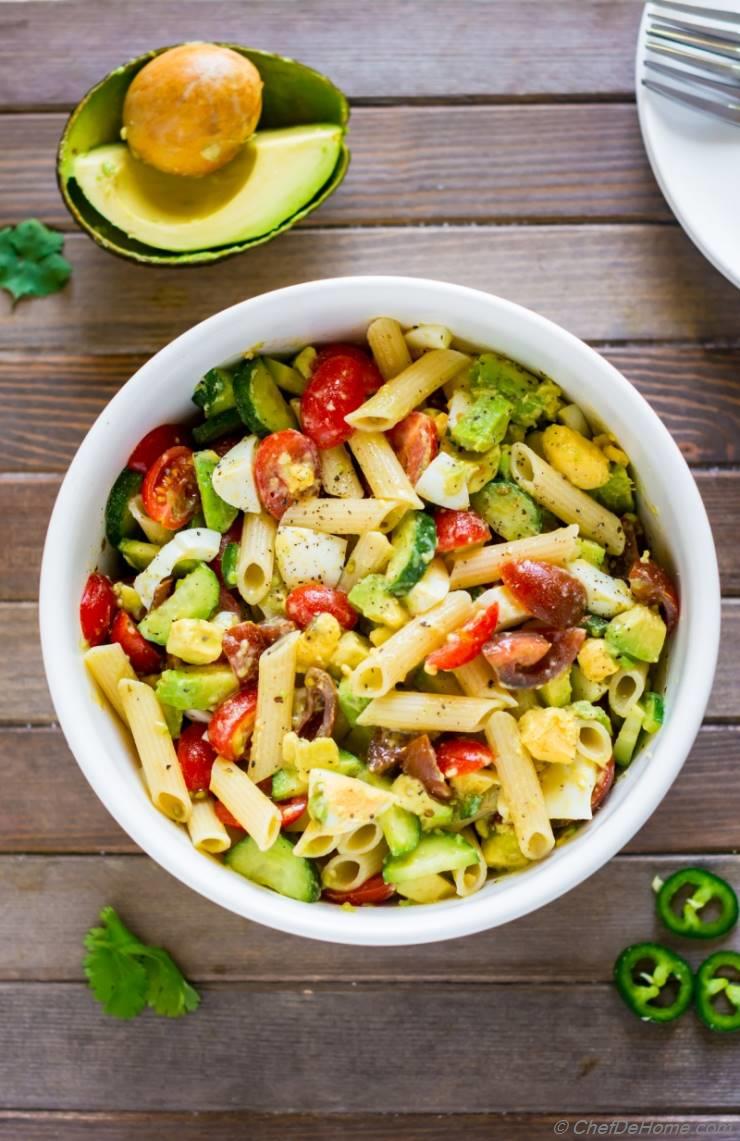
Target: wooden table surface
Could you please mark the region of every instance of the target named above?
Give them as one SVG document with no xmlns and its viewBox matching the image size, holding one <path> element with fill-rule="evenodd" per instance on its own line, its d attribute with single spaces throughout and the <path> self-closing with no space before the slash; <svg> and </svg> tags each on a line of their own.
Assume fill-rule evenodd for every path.
<svg viewBox="0 0 740 1141">
<path fill-rule="evenodd" d="M 325 0 L 78 2 L 0 4 L 0 226 L 33 215 L 64 229 L 74 276 L 61 295 L 16 306 L 0 298 L 0 512 L 4 527 L 0 567 L 0 742 L 3 781 L 0 799 L 0 1141 L 189 1141 L 196 1138 L 419 1139 L 441 1141 L 462 1130 L 470 1141 L 516 1141 L 652 1125 L 656 1135 L 740 1137 L 740 1041 L 713 1036 L 688 1015 L 672 1029 L 642 1025 L 624 1010 L 609 982 L 614 956 L 629 941 L 657 935 L 650 886 L 654 874 L 702 861 L 740 885 L 740 781 L 740 296 L 697 252 L 670 215 L 645 161 L 634 104 L 633 57 L 641 0 L 377 0 L 370 4 Z M 343 274 L 394 272 L 460 281 L 532 306 L 595 345 L 637 385 L 669 427 L 693 469 L 714 526 L 723 585 L 723 649 L 707 719 L 681 776 L 646 828 L 606 868 L 554 905 L 507 927 L 460 941 L 398 950 L 334 947 L 277 934 L 226 913 L 178 884 L 140 853 L 108 816 L 80 775 L 55 722 L 41 667 L 36 626 L 37 571 L 47 518 L 63 472 L 92 419 L 141 362 L 192 323 L 236 301 L 291 282 Z M 103 72 L 146 48 L 189 38 L 235 40 L 297 57 L 327 73 L 351 96 L 353 161 L 345 185 L 305 226 L 239 258 L 198 271 L 137 268 L 106 254 L 70 224 L 54 184 L 54 151 L 67 110 Z M 113 903 L 145 938 L 168 945 L 204 994 L 200 1012 L 176 1024 L 149 1015 L 125 1024 L 103 1016 L 81 979 L 81 937 L 105 903 Z"/>
</svg>

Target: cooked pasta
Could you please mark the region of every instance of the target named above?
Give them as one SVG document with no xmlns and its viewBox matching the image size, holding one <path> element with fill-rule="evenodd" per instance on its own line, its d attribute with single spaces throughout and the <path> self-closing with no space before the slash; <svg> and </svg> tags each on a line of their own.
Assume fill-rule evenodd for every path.
<svg viewBox="0 0 740 1141">
<path fill-rule="evenodd" d="M 381 870 L 387 851 L 386 845 L 382 842 L 369 851 L 362 853 L 355 852 L 351 854 L 338 853 L 329 859 L 322 869 L 322 882 L 325 888 L 342 892 L 352 892 Z"/>
<path fill-rule="evenodd" d="M 187 826 L 190 837 L 195 848 L 201 851 L 211 854 L 220 854 L 226 851 L 232 844 L 228 832 L 216 813 L 214 800 L 209 797 L 193 801 L 191 815 Z"/>
<path fill-rule="evenodd" d="M 368 343 L 383 380 L 389 381 L 411 365 L 411 357 L 400 324 L 392 318 L 381 317 L 370 323 L 367 332 Z"/>
<path fill-rule="evenodd" d="M 388 729 L 413 733 L 447 732 L 456 733 L 474 733 L 481 732 L 492 711 L 496 708 L 497 701 L 485 698 L 403 691 L 397 690 L 372 700 L 358 717 L 357 724 L 363 726 L 381 726 Z"/>
<path fill-rule="evenodd" d="M 481 889 L 485 885 L 488 875 L 488 867 L 473 828 L 468 828 L 463 833 L 466 840 L 475 850 L 477 858 L 476 863 L 465 868 L 454 870 L 452 875 L 456 890 L 458 896 L 465 897 L 473 894 Z"/>
<path fill-rule="evenodd" d="M 611 735 L 603 723 L 595 719 L 578 719 L 578 737 L 577 754 L 603 767 L 607 765 L 611 757 L 613 748 Z"/>
<path fill-rule="evenodd" d="M 210 790 L 252 838 L 261 851 L 266 851 L 274 844 L 280 832 L 282 820 L 279 809 L 257 786 L 250 776 L 232 762 L 217 756 L 211 771 Z"/>
<path fill-rule="evenodd" d="M 324 450 L 320 453 L 321 475 L 321 483 L 327 495 L 348 499 L 357 499 L 362 498 L 364 494 L 362 484 L 358 477 L 351 459 L 343 444 Z"/>
<path fill-rule="evenodd" d="M 125 721 L 126 716 L 118 685 L 122 679 L 136 680 L 136 675 L 120 644 L 116 642 L 87 650 L 84 656 L 85 665 L 100 689 L 120 718 Z"/>
<path fill-rule="evenodd" d="M 300 634 L 295 632 L 285 635 L 263 653 L 259 661 L 258 694 L 256 720 L 249 764 L 249 774 L 253 781 L 259 782 L 270 776 L 280 767 L 283 738 L 291 731 L 293 700 L 295 685 L 296 659 Z"/>
<path fill-rule="evenodd" d="M 497 708 L 508 708 L 516 705 L 516 698 L 497 683 L 494 673 L 483 657 L 479 655 L 472 661 L 452 671 L 464 694 L 470 697 L 485 698 L 495 702 Z"/>
<path fill-rule="evenodd" d="M 159 810 L 178 823 L 187 823 L 191 814 L 191 801 L 161 707 L 153 690 L 145 683 L 124 677 L 117 683 L 120 701 L 137 749 L 151 799 Z"/>
<path fill-rule="evenodd" d="M 244 601 L 251 605 L 259 604 L 269 591 L 274 569 L 276 524 L 274 519 L 264 512 L 260 514 L 245 514 L 236 569 L 236 585 Z"/>
<path fill-rule="evenodd" d="M 496 712 L 486 722 L 485 733 L 495 757 L 497 768 L 521 852 L 528 860 L 541 860 L 554 846 L 554 836 L 547 813 L 539 780 L 533 763 L 522 743 L 516 721 L 508 712 Z"/>
<path fill-rule="evenodd" d="M 451 349 L 439 349 L 425 354 L 382 387 L 356 411 L 344 417 L 354 429 L 370 432 L 386 432 L 433 393 L 470 363 L 470 357 Z"/>
<path fill-rule="evenodd" d="M 339 836 L 337 843 L 337 851 L 342 855 L 348 856 L 365 854 L 378 847 L 383 839 L 382 830 L 376 822 L 370 822 L 362 825 L 353 831 Z"/>
<path fill-rule="evenodd" d="M 374 495 L 380 499 L 392 501 L 417 508 L 423 506 L 400 462 L 383 432 L 359 431 L 353 433 L 349 440 L 349 445 Z"/>
<path fill-rule="evenodd" d="M 281 521 L 282 526 L 296 526 L 334 535 L 363 534 L 369 531 L 377 530 L 397 508 L 397 503 L 388 499 L 372 498 L 346 499 L 315 499 L 296 504 L 286 511 Z"/>
<path fill-rule="evenodd" d="M 635 662 L 626 668 L 622 668 L 609 679 L 608 694 L 609 705 L 613 713 L 620 717 L 625 718 L 643 695 L 646 685 L 648 669 L 647 663 L 641 662 Z"/>
<path fill-rule="evenodd" d="M 378 531 L 370 530 L 360 536 L 346 563 L 338 584 L 338 589 L 348 594 L 357 582 L 369 575 L 384 570 L 391 556 L 391 544 L 385 535 Z"/>
<path fill-rule="evenodd" d="M 502 567 L 509 562 L 528 559 L 561 564 L 574 558 L 578 550 L 578 526 L 574 524 L 555 531 L 485 547 L 456 557 L 451 574 L 451 589 L 465 588 L 494 582 L 500 577 Z"/>
</svg>

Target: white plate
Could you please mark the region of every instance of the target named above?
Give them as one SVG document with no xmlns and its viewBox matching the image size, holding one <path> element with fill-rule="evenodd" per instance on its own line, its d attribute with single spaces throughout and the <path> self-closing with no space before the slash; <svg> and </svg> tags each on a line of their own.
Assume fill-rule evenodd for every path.
<svg viewBox="0 0 740 1141">
<path fill-rule="evenodd" d="M 636 87 L 638 112 L 644 142 L 654 175 L 668 203 L 684 230 L 709 261 L 736 286 L 740 286 L 740 216 L 738 212 L 740 193 L 740 128 L 693 111 L 643 87 L 646 30 L 649 17 L 662 9 L 650 2 L 645 5 L 638 41 L 636 61 Z M 712 8 L 740 12 L 740 0 L 711 0 Z M 669 84 L 670 80 L 655 73 L 655 80 Z M 677 11 L 676 16 L 691 22 L 692 17 Z M 706 19 L 706 23 L 721 28 L 723 24 Z"/>
</svg>

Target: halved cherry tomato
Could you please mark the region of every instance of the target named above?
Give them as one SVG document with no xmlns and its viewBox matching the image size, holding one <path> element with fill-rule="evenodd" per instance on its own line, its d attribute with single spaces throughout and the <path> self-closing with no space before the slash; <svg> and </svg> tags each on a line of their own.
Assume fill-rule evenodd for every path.
<svg viewBox="0 0 740 1141">
<path fill-rule="evenodd" d="M 363 349 L 356 345 L 344 343 L 336 343 L 319 347 L 315 365 L 315 369 L 328 360 L 337 356 L 347 356 L 353 359 L 361 366 L 363 383 L 368 396 L 375 392 L 383 383 L 383 379 L 375 363 Z"/>
<path fill-rule="evenodd" d="M 305 628 L 315 616 L 321 613 L 330 613 L 346 631 L 353 629 L 358 619 L 358 613 L 349 603 L 346 593 L 319 583 L 307 583 L 293 589 L 288 595 L 285 602 L 285 614 L 300 627 Z"/>
<path fill-rule="evenodd" d="M 298 820 L 307 809 L 308 797 L 304 794 L 279 802 L 277 806 L 280 812 L 282 820 L 282 828 L 286 827 Z"/>
<path fill-rule="evenodd" d="M 255 687 L 246 688 L 227 698 L 217 707 L 208 725 L 208 736 L 210 742 L 218 754 L 228 760 L 237 761 L 244 755 L 248 740 L 254 727 L 257 703 L 257 691 Z"/>
<path fill-rule="evenodd" d="M 367 396 L 362 365 L 353 357 L 345 355 L 336 355 L 328 358 L 315 368 L 310 381 L 301 398 L 301 421 L 303 429 L 320 449 L 329 449 L 343 443 L 352 435 L 353 429 L 344 418 L 363 404 Z"/>
<path fill-rule="evenodd" d="M 288 507 L 302 498 L 319 495 L 320 487 L 319 469 L 320 465 L 318 452 L 314 443 L 305 435 L 293 429 L 286 429 L 267 436 L 261 441 L 256 450 L 255 461 L 255 478 L 259 495 L 264 507 L 273 517 L 280 519 Z"/>
<path fill-rule="evenodd" d="M 462 737 L 446 739 L 435 745 L 438 766 L 446 778 L 456 777 L 462 774 L 474 772 L 493 763 L 493 754 L 488 746 L 483 743 L 470 738 Z"/>
<path fill-rule="evenodd" d="M 161 454 L 148 470 L 142 485 L 142 496 L 145 510 L 149 516 L 170 530 L 177 530 L 185 525 L 194 515 L 199 502 L 199 497 L 192 452 L 188 447 L 176 446 Z"/>
<path fill-rule="evenodd" d="M 88 577 L 80 603 L 80 622 L 83 635 L 89 646 L 94 647 L 104 642 L 110 630 L 117 608 L 117 601 L 110 580 L 104 575 L 93 571 Z"/>
<path fill-rule="evenodd" d="M 577 625 L 586 611 L 587 599 L 585 588 L 575 577 L 559 567 L 549 563 L 526 559 L 507 563 L 501 569 L 501 578 L 518 602 L 535 617 L 553 627 L 564 628 Z"/>
<path fill-rule="evenodd" d="M 138 629 L 133 621 L 125 611 L 119 610 L 113 622 L 110 637 L 111 641 L 119 643 L 127 656 L 134 670 L 139 674 L 147 674 L 157 672 L 162 667 L 162 658 L 159 649 L 145 639 Z"/>
<path fill-rule="evenodd" d="M 610 790 L 614 782 L 615 774 L 615 761 L 613 757 L 601 771 L 592 792 L 591 805 L 592 812 L 594 812 L 600 807 Z"/>
<path fill-rule="evenodd" d="M 449 634 L 444 644 L 428 656 L 425 663 L 426 672 L 433 673 L 439 670 L 452 670 L 460 667 L 475 659 L 485 644 L 495 632 L 498 621 L 498 604 L 494 603 L 488 607 L 478 609 L 471 618 L 458 629 Z"/>
<path fill-rule="evenodd" d="M 212 768 L 216 755 L 213 746 L 203 737 L 205 726 L 194 722 L 183 730 L 177 744 L 177 755 L 186 785 L 189 791 L 194 792 L 203 791 L 209 788 Z"/>
<path fill-rule="evenodd" d="M 483 648 L 483 655 L 494 670 L 500 683 L 511 689 L 538 687 L 558 676 L 574 662 L 586 636 L 586 631 L 578 626 L 564 630 L 549 629 L 533 630 L 520 630 L 496 634 Z"/>
<path fill-rule="evenodd" d="M 658 605 L 661 611 L 669 634 L 675 628 L 679 613 L 679 601 L 676 587 L 666 571 L 651 559 L 636 559 L 628 571 L 628 579 L 634 597 L 640 602 L 646 605 Z"/>
<path fill-rule="evenodd" d="M 214 807 L 215 812 L 220 821 L 226 826 L 242 831 L 246 831 L 241 824 L 236 819 L 233 815 L 220 801 L 216 800 Z"/>
<path fill-rule="evenodd" d="M 132 470 L 145 474 L 158 458 L 165 452 L 186 442 L 187 434 L 180 425 L 164 424 L 153 429 L 143 437 L 131 453 L 126 466 Z"/>
<path fill-rule="evenodd" d="M 354 906 L 361 906 L 365 904 L 378 904 L 383 903 L 390 899 L 395 892 L 394 886 L 385 882 L 380 872 L 368 879 L 365 883 L 350 891 L 345 892 L 327 889 L 323 893 L 323 899 L 338 904 L 348 903 Z"/>
<path fill-rule="evenodd" d="M 415 484 L 438 453 L 439 449 L 439 435 L 434 421 L 423 413 L 414 410 L 390 430 L 388 436 L 401 464 L 411 483 Z"/>
<path fill-rule="evenodd" d="M 252 621 L 246 621 L 228 629 L 223 635 L 222 648 L 230 666 L 241 683 L 257 679 L 259 658 L 271 643 L 270 637 L 264 633 L 261 627 Z"/>
<path fill-rule="evenodd" d="M 435 511 L 435 522 L 437 534 L 437 552 L 443 553 L 486 542 L 492 537 L 490 527 L 474 512 L 470 511 L 439 508 Z"/>
</svg>

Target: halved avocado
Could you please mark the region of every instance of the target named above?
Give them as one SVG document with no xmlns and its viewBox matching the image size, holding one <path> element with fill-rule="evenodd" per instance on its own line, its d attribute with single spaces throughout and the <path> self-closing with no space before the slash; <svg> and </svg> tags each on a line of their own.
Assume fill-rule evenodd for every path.
<svg viewBox="0 0 740 1141">
<path fill-rule="evenodd" d="M 304 198 L 294 212 L 260 235 L 229 239 L 222 245 L 193 251 L 156 248 L 134 238 L 101 214 L 82 192 L 75 176 L 75 165 L 78 157 L 106 144 L 120 144 L 123 102 L 129 85 L 135 76 L 150 60 L 168 49 L 163 47 L 132 60 L 110 73 L 86 94 L 70 116 L 60 142 L 57 163 L 59 185 L 65 203 L 78 224 L 102 247 L 130 260 L 152 264 L 187 265 L 215 262 L 266 241 L 288 229 L 319 206 L 341 183 L 349 163 L 349 152 L 343 137 L 350 111 L 346 98 L 326 77 L 297 61 L 234 44 L 223 44 L 249 59 L 259 70 L 263 83 L 263 110 L 259 125 L 260 133 L 280 128 L 324 124 L 341 128 L 341 139 L 335 163 L 326 180 L 307 202 Z"/>
</svg>

